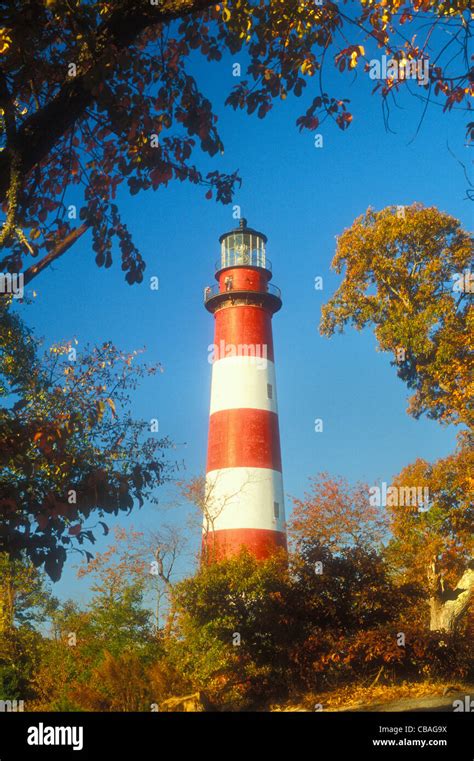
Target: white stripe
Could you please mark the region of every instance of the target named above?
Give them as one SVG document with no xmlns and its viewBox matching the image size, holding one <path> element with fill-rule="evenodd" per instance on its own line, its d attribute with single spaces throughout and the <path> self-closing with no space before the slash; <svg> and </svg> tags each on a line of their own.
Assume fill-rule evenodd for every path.
<svg viewBox="0 0 474 761">
<path fill-rule="evenodd" d="M 284 498 L 282 474 L 278 471 L 265 468 L 241 467 L 243 468 L 224 468 L 208 472 L 206 476 L 206 490 L 204 516 L 204 531 L 224 529 L 240 529 L 249 528 L 285 531 Z M 275 509 L 274 503 L 278 504 L 278 517 L 275 517 Z"/>
<path fill-rule="evenodd" d="M 257 357 L 241 356 L 220 359 L 213 363 L 211 393 L 210 414 L 222 410 L 230 409 L 249 408 L 267 410 L 277 413 L 277 407 L 275 367 L 272 361 Z"/>
</svg>

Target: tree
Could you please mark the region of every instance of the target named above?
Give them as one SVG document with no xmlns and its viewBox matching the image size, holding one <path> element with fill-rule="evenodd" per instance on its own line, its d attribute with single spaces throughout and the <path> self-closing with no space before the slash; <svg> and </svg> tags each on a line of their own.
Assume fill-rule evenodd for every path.
<svg viewBox="0 0 474 761">
<path fill-rule="evenodd" d="M 472 451 L 468 442 L 462 440 L 456 452 L 431 464 L 421 458 L 402 470 L 393 482 L 395 486 L 415 486 L 429 489 L 429 503 L 422 510 L 404 507 L 389 507 L 393 540 L 389 546 L 390 558 L 404 581 L 419 583 L 426 591 L 430 609 L 430 630 L 452 632 L 460 628 L 471 603 L 474 592 L 474 565 L 472 535 L 474 520 L 474 509 L 470 497 L 471 493 Z"/>
<path fill-rule="evenodd" d="M 45 622 L 58 605 L 58 601 L 54 599 L 42 573 L 37 570 L 31 562 L 20 560 L 10 560 L 6 553 L 0 553 L 0 699 L 25 699 L 30 697 L 31 693 L 30 683 L 39 659 L 40 636 L 34 628 Z"/>
<path fill-rule="evenodd" d="M 284 613 L 289 582 L 285 555 L 260 562 L 243 549 L 240 555 L 229 560 L 202 566 L 194 576 L 178 583 L 173 591 L 177 616 L 177 637 L 168 644 L 169 659 L 178 667 L 183 678 L 190 681 L 194 689 L 203 690 L 211 702 L 217 706 L 249 706 L 257 699 L 268 699 L 271 695 L 286 689 L 285 684 L 290 644 L 297 633 Z"/>
<path fill-rule="evenodd" d="M 359 330 L 367 326 L 374 327 L 379 349 L 393 353 L 398 376 L 414 391 L 407 411 L 417 418 L 423 414 L 446 423 L 466 423 L 472 418 L 472 361 L 469 337 L 472 332 L 472 312 L 468 298 L 472 290 L 472 277 L 469 269 L 472 259 L 472 240 L 455 218 L 434 208 L 426 208 L 417 203 L 407 207 L 388 207 L 379 212 L 370 209 L 339 236 L 332 265 L 338 274 L 345 268 L 344 279 L 335 294 L 323 308 L 320 332 L 329 337 L 350 323 Z"/>
<path fill-rule="evenodd" d="M 332 266 L 340 273 L 346 267 L 344 279 L 336 293 L 323 309 L 321 332 L 328 336 L 352 323 L 358 330 L 370 324 L 374 326 L 379 348 L 394 353 L 398 375 L 413 391 L 408 412 L 416 417 L 425 414 L 444 423 L 469 423 L 472 419 L 472 359 L 470 351 L 470 335 L 472 331 L 472 312 L 468 297 L 472 290 L 472 239 L 456 219 L 436 209 L 414 204 L 401 209 L 390 206 L 378 213 L 370 209 L 340 236 Z M 430 496 L 428 510 L 392 509 L 391 529 L 396 538 L 391 546 L 406 577 L 425 586 L 430 604 L 432 630 L 455 630 L 469 606 L 473 583 L 471 532 L 473 515 L 468 499 L 470 488 L 468 477 L 470 459 L 467 434 L 463 432 L 457 452 L 433 465 L 421 459 L 406 467 L 394 482 L 395 488 L 427 488 Z"/>
<path fill-rule="evenodd" d="M 300 97 L 312 81 L 316 83 L 297 122 L 299 129 L 315 130 L 327 119 L 346 130 L 352 119 L 347 99 L 325 91 L 324 72 L 329 60 L 341 72 L 361 72 L 371 80 L 372 57 L 385 55 L 397 63 L 398 76 L 382 75 L 374 88 L 381 96 L 385 112 L 404 90 L 423 102 L 423 113 L 433 99 L 447 111 L 466 108 L 473 81 L 467 51 L 472 21 L 467 0 L 446 3 L 435 0 L 361 0 L 350 7 L 330 0 L 319 6 L 312 0 L 281 0 L 266 3 L 243 1 L 215 3 L 208 0 L 164 0 L 158 4 L 125 0 L 72 3 L 67 0 L 14 2 L 9 3 L 0 33 L 0 97 L 2 140 L 0 159 L 0 194 L 6 217 L 0 240 L 6 250 L 0 267 L 12 272 L 21 270 L 26 256 L 40 257 L 25 269 L 28 282 L 67 250 L 85 232 L 91 228 L 97 265 L 111 267 L 113 245 L 118 243 L 128 284 L 142 282 L 145 265 L 114 200 L 123 182 L 132 194 L 179 180 L 205 186 L 206 195 L 228 204 L 240 180 L 236 172 L 202 171 L 193 161 L 197 149 L 213 157 L 224 148 L 210 100 L 201 92 L 190 70 L 197 54 L 208 63 L 222 60 L 224 53 L 240 54 L 244 76 L 230 92 L 226 105 L 263 118 L 275 104 L 291 94 Z M 426 78 L 416 84 L 404 73 L 417 61 L 427 66 Z M 468 136 L 472 140 L 473 122 L 468 125 Z"/>
<path fill-rule="evenodd" d="M 50 618 L 50 630 L 40 642 L 38 659 L 30 679 L 30 690 L 32 694 L 32 703 L 28 705 L 31 710 L 39 710 L 66 711 L 79 710 L 80 706 L 74 700 L 71 694 L 74 685 L 89 681 L 91 670 L 102 656 L 101 643 L 97 641 L 96 634 L 92 627 L 90 613 L 80 608 L 76 602 L 67 599 L 56 608 Z"/>
<path fill-rule="evenodd" d="M 219 550 L 216 541 L 216 522 L 228 505 L 238 499 L 252 479 L 250 475 L 237 492 L 222 494 L 218 489 L 220 474 L 216 474 L 211 477 L 199 476 L 193 477 L 186 482 L 179 482 L 178 487 L 183 498 L 195 507 L 199 521 L 199 529 L 202 530 L 201 557 L 202 562 L 215 562 L 220 559 Z"/>
<path fill-rule="evenodd" d="M 408 598 L 419 599 L 418 591 L 414 585 L 397 588 L 382 552 L 376 552 L 369 544 L 347 545 L 337 550 L 321 544 L 311 536 L 299 545 L 298 551 L 292 558 L 292 567 L 296 596 L 295 616 L 297 612 L 307 637 L 311 640 L 318 640 L 318 633 L 325 632 L 333 636 L 343 636 L 371 629 L 380 624 L 395 621 L 406 605 Z"/>
<path fill-rule="evenodd" d="M 403 651 L 397 644 L 397 632 L 406 631 L 409 646 L 420 631 L 417 610 L 423 599 L 422 589 L 414 584 L 397 583 L 382 551 L 377 551 L 368 543 L 354 544 L 352 540 L 336 549 L 320 543 L 313 533 L 309 538 L 300 539 L 295 554 L 291 557 L 292 588 L 286 607 L 288 619 L 296 622 L 296 635 L 292 643 L 290 653 L 294 683 L 302 685 L 307 689 L 334 687 L 345 682 L 356 685 L 367 678 L 377 680 L 382 675 L 384 665 L 405 660 Z"/>
<path fill-rule="evenodd" d="M 168 607 L 174 581 L 175 565 L 182 553 L 186 543 L 181 531 L 177 527 L 164 526 L 158 531 L 143 532 L 134 530 L 132 526 L 128 530 L 118 527 L 114 528 L 114 542 L 102 553 L 98 553 L 94 559 L 79 568 L 78 577 L 93 576 L 96 580 L 92 588 L 101 594 L 105 593 L 108 599 L 113 599 L 116 593 L 121 590 L 126 579 L 128 584 L 137 588 L 145 600 L 155 612 L 155 630 L 157 635 L 160 631 L 163 617 Z M 166 628 L 166 635 L 170 632 L 173 616 L 171 610 Z"/>
<path fill-rule="evenodd" d="M 345 479 L 332 477 L 323 473 L 310 479 L 311 489 L 302 499 L 293 499 L 294 507 L 288 529 L 290 544 L 295 549 L 291 557 L 291 569 L 293 581 L 293 598 L 290 617 L 299 621 L 299 636 L 295 643 L 293 658 L 299 677 L 308 688 L 355 678 L 349 660 L 343 662 L 341 652 L 357 637 L 367 642 L 366 668 L 373 669 L 369 640 L 380 627 L 395 625 L 402 612 L 419 600 L 420 593 L 416 586 L 407 584 L 396 586 L 383 552 L 383 543 L 388 538 L 388 525 L 384 510 L 370 504 L 368 485 L 361 483 L 351 485 Z M 395 639 L 392 635 L 392 649 L 397 651 Z"/>
<path fill-rule="evenodd" d="M 92 558 L 82 547 L 85 541 L 95 542 L 94 530 L 99 523 L 105 533 L 109 530 L 103 521 L 87 524 L 89 519 L 131 510 L 136 504 L 143 505 L 145 499 L 154 500 L 154 490 L 166 477 L 167 467 L 162 457 L 169 442 L 149 435 L 149 422 L 135 420 L 131 415 L 129 390 L 134 389 L 141 376 L 157 373 L 157 366 L 148 367 L 137 362 L 138 352 L 124 353 L 108 342 L 97 348 L 77 349 L 74 342 L 53 346 L 41 357 L 38 353 L 39 343 L 2 301 L 0 305 L 0 393 L 4 398 L 4 406 L 0 407 L 0 467 L 2 471 L 0 490 L 0 550 L 8 552 L 11 558 L 21 559 L 24 553 L 38 567 L 43 566 L 53 580 L 59 579 L 68 551 L 77 550 Z"/>
<path fill-rule="evenodd" d="M 72 690 L 73 699 L 83 710 L 94 711 L 149 711 L 153 697 L 146 664 L 134 651 L 129 651 L 115 657 L 106 651 L 103 661 L 93 669 L 89 681 L 76 684 Z"/>
<path fill-rule="evenodd" d="M 380 679 L 466 677 L 473 671 L 466 628 L 459 624 L 467 610 L 471 593 L 472 509 L 468 505 L 468 453 L 465 447 L 457 454 L 432 466 L 421 460 L 406 468 L 394 481 L 393 489 L 422 488 L 429 482 L 430 504 L 423 504 L 421 513 L 414 504 L 407 507 L 388 507 L 388 515 L 380 515 L 380 511 L 370 504 L 368 487 L 361 485 L 350 487 L 343 481 L 322 476 L 313 482 L 313 492 L 295 503 L 294 517 L 289 526 L 290 541 L 295 550 L 291 557 L 292 589 L 285 606 L 288 618 L 299 622 L 292 649 L 293 677 L 312 689 L 349 683 L 353 685 L 367 678 L 376 682 Z M 427 585 L 433 562 L 437 570 L 436 585 Z M 456 625 L 440 628 L 442 617 Z M 430 607 L 432 612 L 430 633 L 428 625 Z"/>
<path fill-rule="evenodd" d="M 378 659 L 405 658 L 395 640 L 402 618 L 417 620 L 413 613 L 424 597 L 420 586 L 396 580 L 385 557 L 381 540 L 387 533 L 383 516 L 369 504 L 369 489 L 361 484 L 352 487 L 342 480 L 323 476 L 319 482 L 314 479 L 312 493 L 296 503 L 294 520 L 289 525 L 291 556 L 276 557 L 264 562 L 257 560 L 244 551 L 237 557 L 217 563 L 203 564 L 195 576 L 178 583 L 174 589 L 177 624 L 174 638 L 169 641 L 167 649 L 171 662 L 180 667 L 183 678 L 190 681 L 192 689 L 204 691 L 211 703 L 220 707 L 247 707 L 274 699 L 284 699 L 288 694 L 306 688 L 315 689 L 367 676 L 372 679 L 381 669 Z M 365 661 L 358 674 L 352 663 L 361 664 L 364 639 L 366 643 Z M 347 650 L 347 660 L 343 662 L 342 649 Z"/>
<path fill-rule="evenodd" d="M 68 600 L 55 611 L 52 621 L 52 636 L 42 638 L 40 655 L 30 686 L 34 697 L 33 710 L 138 710 L 146 686 L 145 671 L 160 653 L 156 642 L 151 635 L 150 612 L 143 604 L 143 588 L 136 581 L 124 575 L 119 581 L 111 586 L 106 576 L 104 588 L 95 587 L 93 599 L 84 610 Z"/>
<path fill-rule="evenodd" d="M 18 626 L 26 626 L 32 629 L 35 624 L 44 622 L 57 604 L 45 582 L 44 576 L 31 562 L 19 560 L 11 560 L 6 553 L 0 553 L 0 633 L 11 631 Z"/>
<path fill-rule="evenodd" d="M 140 532 L 115 529 L 114 541 L 105 552 L 97 554 L 88 564 L 78 567 L 78 577 L 91 576 L 92 597 L 86 608 L 82 610 L 75 602 L 67 601 L 57 609 L 52 617 L 52 636 L 43 640 L 39 665 L 33 681 L 38 710 L 135 710 L 142 702 L 142 691 L 136 688 L 147 667 L 159 653 L 151 628 L 151 612 L 145 604 L 147 560 L 137 552 L 137 542 L 143 537 Z"/>
<path fill-rule="evenodd" d="M 127 649 L 139 648 L 149 640 L 151 629 L 150 623 L 151 611 L 143 606 L 147 582 L 150 577 L 150 561 L 140 549 L 143 534 L 132 529 L 128 532 L 120 528 L 114 529 L 115 541 L 105 552 L 97 554 L 93 560 L 78 569 L 78 578 L 86 576 L 92 577 L 91 589 L 94 595 L 89 606 L 92 627 L 95 632 L 95 637 L 101 644 L 101 649 L 105 649 L 115 655 Z"/>
<path fill-rule="evenodd" d="M 159 531 L 153 531 L 147 538 L 147 546 L 152 549 L 154 560 L 152 568 L 154 580 L 153 589 L 155 597 L 155 613 L 156 631 L 159 632 L 161 628 L 163 610 L 167 616 L 167 622 L 165 633 L 168 637 L 172 630 L 174 619 L 174 610 L 172 604 L 173 598 L 172 593 L 177 562 L 182 554 L 187 542 L 186 538 L 176 526 L 165 526 Z"/>
<path fill-rule="evenodd" d="M 344 478 L 332 478 L 326 473 L 322 473 L 310 479 L 311 491 L 305 494 L 303 499 L 293 498 L 294 507 L 288 527 L 289 537 L 296 546 L 308 543 L 326 548 L 336 554 L 345 548 L 357 546 L 372 549 L 379 547 L 387 528 L 385 517 L 380 509 L 371 505 L 369 499 L 369 487 L 361 482 L 352 487 Z"/>
<path fill-rule="evenodd" d="M 169 687 L 176 683 L 176 677 L 164 659 L 163 641 L 156 637 L 151 624 L 152 612 L 147 599 L 149 591 L 157 592 L 156 577 L 151 572 L 156 536 L 152 540 L 142 532 L 115 527 L 113 541 L 108 548 L 78 569 L 78 578 L 90 577 L 93 596 L 86 609 L 81 611 L 74 603 L 66 603 L 53 616 L 53 638 L 43 642 L 41 662 L 34 681 L 38 709 L 75 710 L 149 710 L 153 700 L 169 696 Z M 162 541 L 164 572 L 169 578 L 171 571 L 167 552 Z M 170 681 L 168 688 L 159 681 L 169 675 Z M 177 551 L 177 545 L 170 540 L 170 545 Z"/>
</svg>

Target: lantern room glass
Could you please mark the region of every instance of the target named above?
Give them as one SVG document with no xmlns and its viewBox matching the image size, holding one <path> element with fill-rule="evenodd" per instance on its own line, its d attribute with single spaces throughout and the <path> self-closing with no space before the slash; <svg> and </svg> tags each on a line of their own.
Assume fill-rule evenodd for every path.
<svg viewBox="0 0 474 761">
<path fill-rule="evenodd" d="M 252 266 L 266 268 L 266 258 L 265 243 L 262 237 L 254 233 L 240 232 L 235 232 L 225 237 L 221 244 L 221 268 L 236 266 Z"/>
</svg>

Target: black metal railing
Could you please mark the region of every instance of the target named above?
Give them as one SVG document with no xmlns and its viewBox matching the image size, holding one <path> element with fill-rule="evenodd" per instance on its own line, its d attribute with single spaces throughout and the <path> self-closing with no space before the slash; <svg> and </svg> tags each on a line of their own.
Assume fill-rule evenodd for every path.
<svg viewBox="0 0 474 761">
<path fill-rule="evenodd" d="M 204 302 L 207 303 L 210 299 L 222 294 L 230 293 L 240 294 L 263 294 L 267 293 L 277 297 L 277 298 L 281 299 L 281 290 L 277 287 L 270 283 L 267 283 L 264 289 L 255 290 L 239 288 L 232 288 L 221 290 L 219 284 L 209 286 L 204 289 Z"/>
</svg>

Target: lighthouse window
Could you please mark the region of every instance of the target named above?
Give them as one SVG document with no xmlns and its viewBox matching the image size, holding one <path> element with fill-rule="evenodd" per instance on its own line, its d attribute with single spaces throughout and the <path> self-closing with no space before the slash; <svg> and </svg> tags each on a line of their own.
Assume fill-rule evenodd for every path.
<svg viewBox="0 0 474 761">
<path fill-rule="evenodd" d="M 272 384 L 267 384 L 267 395 L 268 399 L 272 399 L 273 397 L 273 393 Z"/>
<path fill-rule="evenodd" d="M 279 504 L 278 502 L 274 502 L 273 505 L 274 514 L 274 518 L 277 519 L 279 516 Z"/>
</svg>

